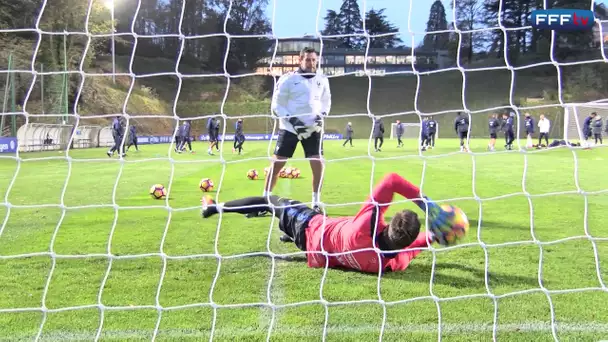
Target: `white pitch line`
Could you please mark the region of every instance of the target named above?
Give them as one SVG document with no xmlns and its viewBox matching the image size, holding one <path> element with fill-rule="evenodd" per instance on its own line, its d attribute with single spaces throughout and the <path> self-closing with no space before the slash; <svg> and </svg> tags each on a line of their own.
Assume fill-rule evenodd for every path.
<svg viewBox="0 0 608 342">
<path fill-rule="evenodd" d="M 604 333 L 597 338 L 608 339 L 608 323 L 589 322 L 585 323 L 557 323 L 558 334 L 568 332 L 597 333 Z M 551 322 L 531 322 L 529 323 L 520 323 L 498 324 L 497 331 L 503 333 L 551 333 Z M 492 323 L 481 323 L 477 324 L 467 323 L 448 323 L 442 325 L 442 334 L 458 334 L 491 333 L 493 329 Z M 282 327 L 273 329 L 272 337 L 304 337 L 322 334 L 323 327 L 301 326 L 286 328 Z M 437 334 L 437 324 L 406 324 L 396 325 L 386 324 L 385 333 L 424 333 Z M 242 337 L 254 335 L 266 336 L 267 328 L 260 327 L 220 328 L 216 327 L 214 337 Z M 43 332 L 42 336 L 45 341 L 63 341 L 90 340 L 95 337 L 95 332 L 53 332 L 49 333 Z M 208 338 L 209 331 L 193 329 L 160 329 L 158 337 L 178 339 L 183 338 Z M 328 334 L 355 334 L 380 333 L 380 325 L 371 325 L 367 324 L 349 327 L 339 326 L 328 326 L 327 330 Z M 151 336 L 153 329 L 147 330 L 137 330 L 113 330 L 103 331 L 101 337 L 124 340 L 141 338 L 147 336 Z M 23 339 L 31 338 L 31 335 L 19 335 L 7 336 L 8 340 Z"/>
</svg>

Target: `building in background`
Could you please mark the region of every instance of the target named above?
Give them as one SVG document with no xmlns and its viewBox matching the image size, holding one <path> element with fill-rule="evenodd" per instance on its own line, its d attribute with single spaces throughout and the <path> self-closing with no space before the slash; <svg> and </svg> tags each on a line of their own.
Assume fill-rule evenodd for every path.
<svg viewBox="0 0 608 342">
<path fill-rule="evenodd" d="M 324 38 L 322 47 L 319 38 L 308 36 L 300 38 L 279 39 L 276 54 L 274 44 L 269 50 L 269 56 L 262 58 L 256 69 L 256 74 L 271 74 L 278 76 L 297 69 L 299 64 L 299 52 L 306 47 L 311 47 L 320 52 L 320 65 L 324 74 L 329 75 L 355 74 L 360 76 L 364 76 L 364 64 L 366 60 L 366 50 L 359 50 L 339 48 L 336 40 Z M 419 71 L 424 71 L 447 67 L 447 53 L 415 50 L 413 55 L 411 48 L 397 48 L 387 49 L 370 48 L 367 52 L 367 70 L 369 74 L 378 75 L 394 72 L 413 71 L 413 66 Z M 272 59 L 272 69 L 269 67 Z"/>
</svg>

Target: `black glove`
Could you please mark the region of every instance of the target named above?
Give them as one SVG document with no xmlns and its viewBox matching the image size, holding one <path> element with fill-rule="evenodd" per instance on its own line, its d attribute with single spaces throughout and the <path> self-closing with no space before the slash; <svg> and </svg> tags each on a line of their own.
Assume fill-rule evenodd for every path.
<svg viewBox="0 0 608 342">
<path fill-rule="evenodd" d="M 311 127 L 307 127 L 299 118 L 295 117 L 290 117 L 288 120 L 295 130 L 299 140 L 302 140 L 308 138 L 312 134 Z"/>
</svg>

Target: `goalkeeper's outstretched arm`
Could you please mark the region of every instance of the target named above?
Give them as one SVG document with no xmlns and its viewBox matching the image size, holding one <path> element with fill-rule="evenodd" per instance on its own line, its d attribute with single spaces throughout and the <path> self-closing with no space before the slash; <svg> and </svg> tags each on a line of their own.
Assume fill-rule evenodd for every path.
<svg viewBox="0 0 608 342">
<path fill-rule="evenodd" d="M 404 197 L 411 200 L 424 211 L 426 210 L 426 206 L 422 198 L 429 200 L 426 196 L 422 195 L 419 188 L 396 173 L 388 173 L 374 188 L 372 194 L 361 210 L 367 210 L 376 206 L 371 202 L 373 201 L 377 202 L 379 206 L 380 214 L 384 215 L 388 209 L 395 193 L 399 194 Z"/>
</svg>

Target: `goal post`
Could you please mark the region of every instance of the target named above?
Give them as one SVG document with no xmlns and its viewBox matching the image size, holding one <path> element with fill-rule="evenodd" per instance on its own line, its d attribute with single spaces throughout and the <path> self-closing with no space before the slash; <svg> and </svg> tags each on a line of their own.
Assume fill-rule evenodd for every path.
<svg viewBox="0 0 608 342">
<path fill-rule="evenodd" d="M 401 123 L 404 127 L 403 138 L 412 138 L 419 139 L 421 130 L 421 123 Z M 390 139 L 397 139 L 397 123 L 391 123 Z M 435 140 L 438 140 L 439 132 L 439 125 L 436 125 Z"/>
<path fill-rule="evenodd" d="M 576 104 L 564 107 L 564 119 L 563 136 L 565 141 L 579 141 L 581 145 L 586 147 L 595 145 L 594 136 L 587 138 L 584 133 L 584 125 L 586 118 L 595 112 L 602 120 L 602 126 L 601 133 L 604 137 L 606 134 L 606 121 L 608 118 L 608 103 L 587 103 L 583 104 Z"/>
</svg>

